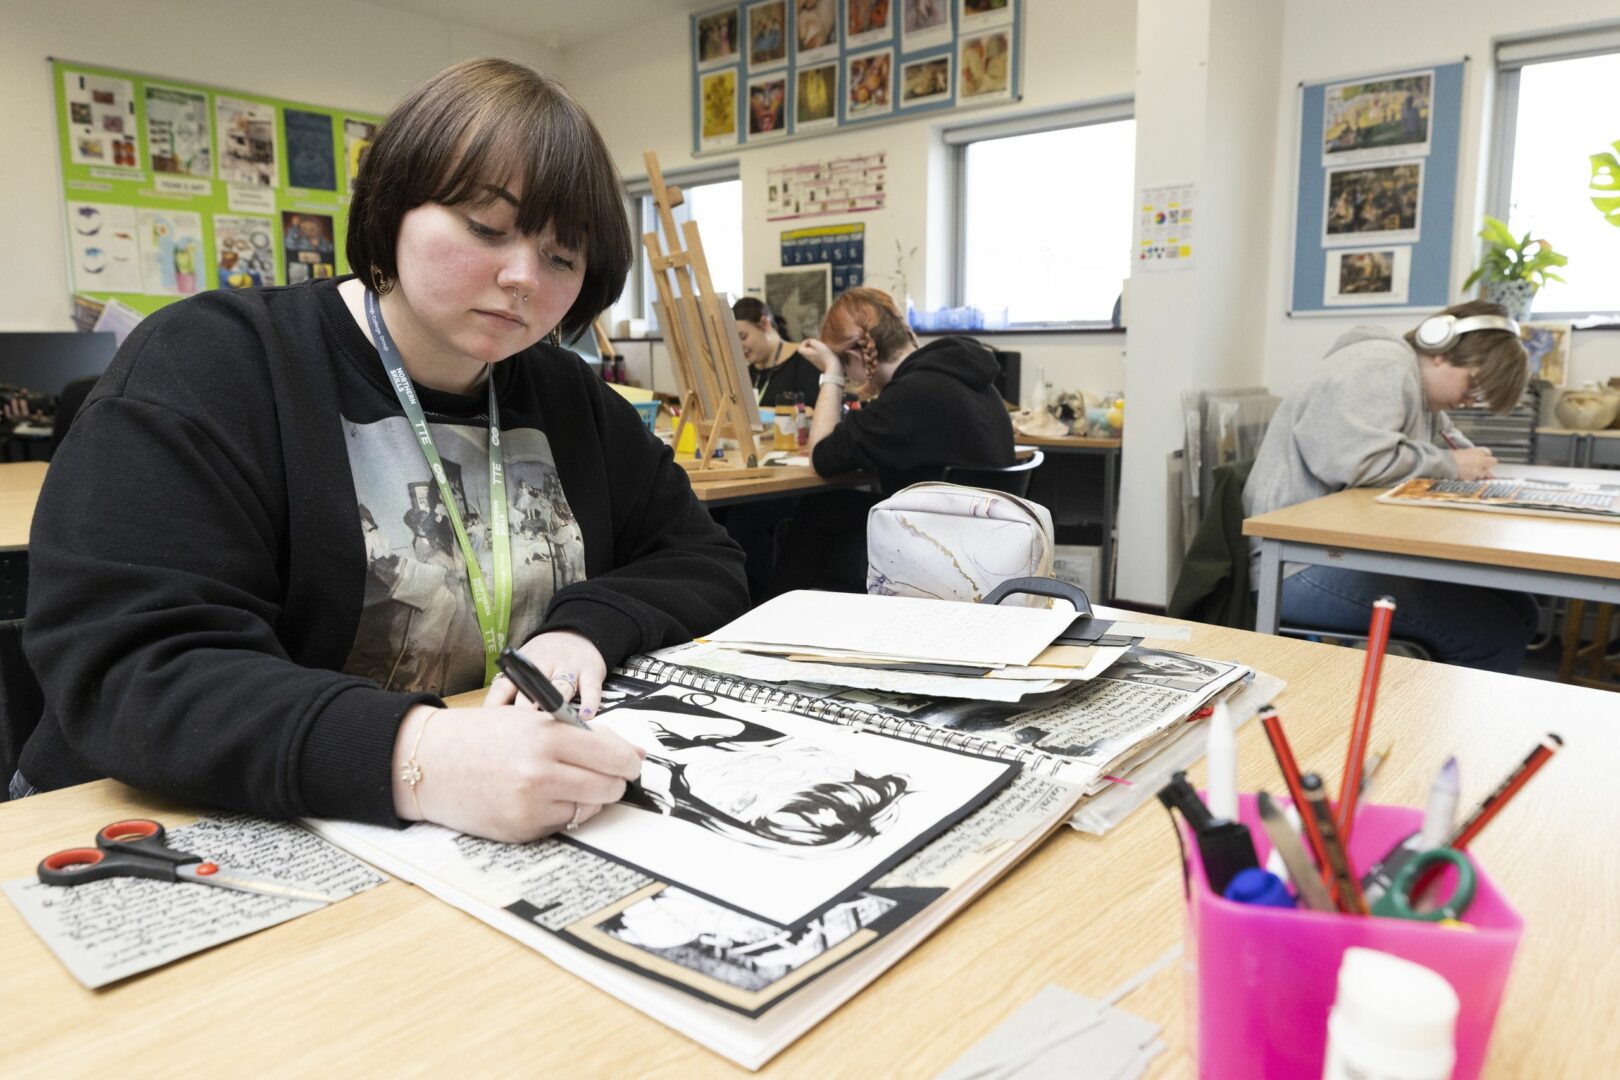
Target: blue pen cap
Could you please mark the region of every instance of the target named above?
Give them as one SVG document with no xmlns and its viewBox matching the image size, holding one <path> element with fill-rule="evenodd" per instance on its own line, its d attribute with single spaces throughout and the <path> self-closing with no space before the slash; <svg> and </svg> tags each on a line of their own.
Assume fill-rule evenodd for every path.
<svg viewBox="0 0 1620 1080">
<path fill-rule="evenodd" d="M 1295 901 L 1286 886 L 1278 876 L 1266 870 L 1251 867 L 1238 871 L 1231 880 L 1223 894 L 1226 899 L 1241 903 L 1284 908 L 1295 908 Z"/>
</svg>

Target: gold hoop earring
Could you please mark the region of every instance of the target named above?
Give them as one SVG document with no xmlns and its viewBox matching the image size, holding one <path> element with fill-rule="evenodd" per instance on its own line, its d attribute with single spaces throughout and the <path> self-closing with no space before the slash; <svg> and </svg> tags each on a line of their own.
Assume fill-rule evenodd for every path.
<svg viewBox="0 0 1620 1080">
<path fill-rule="evenodd" d="M 373 289 L 379 296 L 388 294 L 394 288 L 394 282 L 385 276 L 379 266 L 374 263 L 370 267 L 370 273 Z"/>
</svg>

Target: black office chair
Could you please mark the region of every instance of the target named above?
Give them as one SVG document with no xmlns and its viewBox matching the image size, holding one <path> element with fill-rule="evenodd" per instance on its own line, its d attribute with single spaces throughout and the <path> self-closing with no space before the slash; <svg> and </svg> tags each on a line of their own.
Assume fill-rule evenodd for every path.
<svg viewBox="0 0 1620 1080">
<path fill-rule="evenodd" d="M 954 466 L 945 469 L 943 478 L 946 482 L 998 491 L 1019 497 L 1026 497 L 1033 472 L 1044 462 L 1044 452 L 1030 447 L 1014 447 L 1016 454 L 1029 453 L 1029 457 L 1006 467 L 984 469 Z"/>
<path fill-rule="evenodd" d="M 22 619 L 0 621 L 0 801 L 5 801 L 7 787 L 16 768 L 22 747 L 38 723 L 43 711 L 43 696 L 39 685 L 22 652 Z"/>
</svg>

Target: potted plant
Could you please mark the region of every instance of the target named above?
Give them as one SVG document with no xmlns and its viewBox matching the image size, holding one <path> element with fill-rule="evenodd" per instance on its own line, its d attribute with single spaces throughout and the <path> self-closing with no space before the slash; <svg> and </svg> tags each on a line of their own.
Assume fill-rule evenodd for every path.
<svg viewBox="0 0 1620 1080">
<path fill-rule="evenodd" d="M 1503 306 L 1511 317 L 1521 322 L 1528 321 L 1534 293 L 1549 280 L 1564 281 L 1550 268 L 1565 266 L 1568 258 L 1556 252 L 1547 241 L 1533 238 L 1529 233 L 1517 240 L 1502 221 L 1486 215 L 1484 228 L 1478 234 L 1485 242 L 1485 250 L 1480 262 L 1464 283 L 1464 291 L 1470 288 L 1478 281 L 1483 281 L 1482 298 Z"/>
</svg>

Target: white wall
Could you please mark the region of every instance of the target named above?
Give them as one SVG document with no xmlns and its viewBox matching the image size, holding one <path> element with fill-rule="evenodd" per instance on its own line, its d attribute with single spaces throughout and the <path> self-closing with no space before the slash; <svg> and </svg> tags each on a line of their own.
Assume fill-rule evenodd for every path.
<svg viewBox="0 0 1620 1080">
<path fill-rule="evenodd" d="M 946 303 L 950 269 L 942 252 L 949 210 L 944 182 L 945 155 L 937 132 L 948 124 L 1131 93 L 1134 82 L 1135 3 L 1104 0 L 1025 0 L 1023 101 L 1007 107 L 975 110 L 748 148 L 700 158 L 692 156 L 687 15 L 678 14 L 566 51 L 559 74 L 595 118 L 624 175 L 645 176 L 642 152 L 653 149 L 664 172 L 718 158 L 735 157 L 743 183 L 744 269 L 747 288 L 761 287 L 765 271 L 778 265 L 781 231 L 801 225 L 850 221 L 866 224 L 866 283 L 895 291 L 896 242 L 919 250 L 908 266 L 908 287 L 917 306 L 936 307 Z M 772 167 L 882 150 L 888 154 L 888 205 L 883 211 L 792 222 L 766 222 L 766 172 Z M 1043 335 L 1011 340 L 1003 347 L 1022 350 L 1025 390 L 1032 386 L 1036 366 L 1044 366 L 1050 383 L 1099 391 L 1122 388 L 1121 335 Z"/>
<path fill-rule="evenodd" d="M 382 112 L 417 82 L 458 59 L 497 54 L 544 69 L 556 67 L 557 53 L 538 44 L 354 0 L 121 0 L 6 0 L 0 8 L 0 132 L 4 132 L 5 160 L 0 169 L 0 204 L 7 208 L 0 259 L 0 330 L 72 330 L 55 108 L 47 58 L 51 57 L 322 105 Z"/>
<path fill-rule="evenodd" d="M 1460 286 L 1478 256 L 1477 230 L 1484 212 L 1494 74 L 1494 41 L 1504 38 L 1551 33 L 1614 20 L 1620 12 L 1612 0 L 1478 0 L 1360 0 L 1352 17 L 1330 16 L 1319 0 L 1288 0 L 1278 88 L 1279 121 L 1274 161 L 1274 189 L 1282 196 L 1272 201 L 1268 317 L 1264 332 L 1264 383 L 1282 395 L 1302 382 L 1338 335 L 1355 323 L 1373 323 L 1404 331 L 1417 321 L 1414 317 L 1332 317 L 1288 319 L 1293 207 L 1285 193 L 1293 192 L 1298 150 L 1297 83 L 1470 58 L 1465 83 L 1453 259 L 1454 299 L 1464 299 Z M 1620 375 L 1620 332 L 1575 333 L 1570 373 L 1572 384 Z"/>
</svg>

